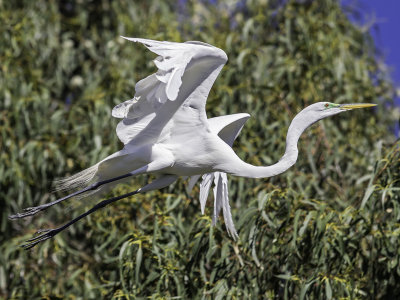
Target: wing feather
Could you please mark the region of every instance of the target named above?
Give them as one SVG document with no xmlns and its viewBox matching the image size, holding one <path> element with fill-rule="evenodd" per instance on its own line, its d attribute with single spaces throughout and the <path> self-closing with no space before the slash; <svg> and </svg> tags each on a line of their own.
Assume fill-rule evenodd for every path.
<svg viewBox="0 0 400 300">
<path fill-rule="evenodd" d="M 158 71 L 137 82 L 135 88 L 136 92 L 134 98 L 126 101 L 114 107 L 112 112 L 112 116 L 124 119 L 117 125 L 117 135 L 124 144 L 128 143 L 138 135 L 140 130 L 147 126 L 151 120 L 157 116 L 156 112 L 162 105 L 169 105 L 168 101 L 181 101 L 181 106 L 185 101 L 189 104 L 199 108 L 199 114 L 205 115 L 205 103 L 210 89 L 220 70 L 227 60 L 225 52 L 220 49 L 204 43 L 198 42 L 190 42 L 182 43 L 159 41 L 137 38 L 130 38 L 122 37 L 130 41 L 141 43 L 151 51 L 158 55 L 153 61 L 158 69 Z M 189 74 L 189 79 L 184 82 L 183 78 L 188 71 L 192 66 L 194 71 Z M 160 138 L 159 132 L 154 132 L 154 139 Z M 185 95 L 179 96 L 183 86 L 185 91 Z M 192 104 L 196 101 L 200 103 Z M 185 99 L 190 95 L 189 99 Z"/>
<path fill-rule="evenodd" d="M 200 196 L 201 210 L 204 215 L 204 213 L 206 202 L 212 182 L 214 182 L 214 187 L 213 191 L 214 197 L 214 208 L 212 221 L 215 226 L 219 214 L 222 207 L 225 224 L 228 232 L 235 240 L 238 236 L 233 221 L 229 201 L 227 174 L 219 172 L 203 174 L 202 178 L 203 180 L 200 185 Z M 210 130 L 215 133 L 225 142 L 230 146 L 232 146 L 234 141 L 237 137 L 250 115 L 245 113 L 239 113 L 241 114 L 228 115 L 216 117 L 209 119 L 208 120 Z M 200 177 L 201 176 L 191 176 L 187 190 L 190 192 Z"/>
<path fill-rule="evenodd" d="M 193 113 L 199 117 L 194 119 L 204 121 L 204 126 L 209 127 L 231 146 L 249 115 L 246 114 L 216 118 L 212 121 L 207 122 L 205 111 L 206 100 L 213 84 L 223 66 L 227 61 L 227 57 L 224 51 L 210 45 L 199 42 L 189 42 L 183 43 L 165 42 L 136 38 L 124 38 L 130 41 L 142 43 L 151 51 L 158 55 L 153 61 L 158 69 L 156 73 L 150 75 L 138 82 L 135 87 L 136 92 L 134 98 L 126 101 L 114 107 L 112 113 L 114 117 L 123 119 L 117 126 L 117 134 L 120 140 L 125 144 L 138 141 L 136 137 L 140 135 L 148 142 L 156 142 L 155 139 L 163 139 L 161 134 L 167 127 L 168 121 L 172 121 L 173 126 L 181 126 L 185 127 L 187 123 L 193 122 Z M 230 211 L 226 174 L 218 172 L 203 175 L 203 179 L 200 189 L 200 197 L 201 209 L 203 214 L 210 187 L 214 181 L 214 206 L 213 223 L 214 225 L 222 208 L 228 232 L 234 237 L 237 237 Z M 161 114 L 156 113 L 162 106 L 169 105 L 177 100 L 180 107 L 187 105 L 192 108 L 190 116 L 182 110 L 179 114 L 172 112 L 170 116 L 165 116 L 165 112 L 169 112 L 167 107 Z M 191 186 L 197 181 L 198 175 L 191 180 Z M 159 129 L 155 124 L 163 124 Z M 160 118 L 155 122 L 151 122 L 156 118 Z"/>
<path fill-rule="evenodd" d="M 206 174 L 204 175 L 203 176 L 203 181 L 201 182 L 200 193 L 200 201 L 202 214 L 204 214 L 205 207 L 210 188 L 214 178 L 214 175 L 212 174 Z"/>
<path fill-rule="evenodd" d="M 193 48 L 195 47 L 188 47 L 181 43 L 167 42 L 162 42 L 144 39 L 122 37 L 130 41 L 142 43 L 151 51 L 159 55 L 154 61 L 153 61 L 159 70 L 155 75 L 158 80 L 157 84 L 152 81 L 149 83 L 157 90 L 163 89 L 167 97 L 153 98 L 153 94 L 148 95 L 147 100 L 151 102 L 155 100 L 162 103 L 165 103 L 167 99 L 173 101 L 177 98 L 182 81 L 181 79 L 189 62 L 192 58 L 194 53 Z M 147 77 L 142 84 L 148 84 Z M 136 86 L 136 90 L 138 93 L 138 89 Z"/>
</svg>

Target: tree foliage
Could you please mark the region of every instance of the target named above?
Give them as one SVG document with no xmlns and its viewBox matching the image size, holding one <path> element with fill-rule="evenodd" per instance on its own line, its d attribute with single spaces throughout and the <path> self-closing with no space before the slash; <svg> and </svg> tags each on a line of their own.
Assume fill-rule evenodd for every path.
<svg viewBox="0 0 400 300">
<path fill-rule="evenodd" d="M 156 298 L 217 298 L 356 299 L 361 298 L 388 299 L 400 295 L 399 281 L 400 151 L 390 130 L 394 119 L 391 109 L 392 88 L 384 70 L 375 57 L 375 49 L 368 32 L 350 22 L 337 1 L 161 1 L 0 1 L 0 17 L 6 21 L 0 34 L 1 75 L 0 80 L 0 202 L 2 206 L 0 228 L 0 298 Z M 119 35 L 178 41 L 201 40 L 225 49 L 230 60 L 211 91 L 207 106 L 209 117 L 246 111 L 252 115 L 234 147 L 241 158 L 253 164 L 271 164 L 278 160 L 284 151 L 286 130 L 293 116 L 305 106 L 318 101 L 379 103 L 378 109 L 355 111 L 327 119 L 315 125 L 304 134 L 299 143 L 300 155 L 297 164 L 283 175 L 263 180 L 230 177 L 231 204 L 240 239 L 236 242 L 227 237 L 222 220 L 216 227 L 211 227 L 210 206 L 203 217 L 200 213 L 197 188 L 192 195 L 186 194 L 184 180 L 168 188 L 122 200 L 77 223 L 69 230 L 27 252 L 17 247 L 39 228 L 56 226 L 78 215 L 94 201 L 71 201 L 69 205 L 54 207 L 34 218 L 11 222 L 6 217 L 24 208 L 54 200 L 58 195 L 50 192 L 52 180 L 76 172 L 93 164 L 121 147 L 114 132 L 116 121 L 111 118 L 111 107 L 132 97 L 135 83 L 155 70 L 150 61 L 155 57 L 142 47 L 122 40 Z M 121 194 L 143 185 L 150 178 L 138 178 L 129 185 L 120 186 L 111 193 Z"/>
</svg>

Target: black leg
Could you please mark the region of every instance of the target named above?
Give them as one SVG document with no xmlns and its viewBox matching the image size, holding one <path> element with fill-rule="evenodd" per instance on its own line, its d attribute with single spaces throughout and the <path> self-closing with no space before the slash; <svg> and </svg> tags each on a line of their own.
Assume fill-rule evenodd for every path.
<svg viewBox="0 0 400 300">
<path fill-rule="evenodd" d="M 44 210 L 54 205 L 70 198 L 81 194 L 85 192 L 95 190 L 102 185 L 115 181 L 126 178 L 130 176 L 137 175 L 133 172 L 132 172 L 117 177 L 95 183 L 83 189 L 56 200 L 55 201 L 38 206 L 34 207 L 25 208 L 22 213 L 18 213 L 14 215 L 9 216 L 9 220 L 10 218 L 12 220 L 34 215 L 39 212 Z"/>
<path fill-rule="evenodd" d="M 20 246 L 26 249 L 30 249 L 39 243 L 44 241 L 53 237 L 57 234 L 70 226 L 78 221 L 84 217 L 109 204 L 119 200 L 136 194 L 140 192 L 140 189 L 120 196 L 115 197 L 102 201 L 94 206 L 89 210 L 64 225 L 54 229 L 50 229 L 40 230 L 36 233 L 44 233 L 31 239 L 27 240 L 27 243 Z"/>
</svg>

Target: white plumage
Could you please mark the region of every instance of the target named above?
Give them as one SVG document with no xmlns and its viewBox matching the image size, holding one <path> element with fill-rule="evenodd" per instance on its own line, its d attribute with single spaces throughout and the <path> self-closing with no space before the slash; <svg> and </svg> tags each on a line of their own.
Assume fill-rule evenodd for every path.
<svg viewBox="0 0 400 300">
<path fill-rule="evenodd" d="M 89 185 L 84 189 L 47 204 L 25 209 L 23 213 L 11 216 L 12 219 L 25 217 L 36 213 L 73 196 L 81 195 L 86 192 L 101 193 L 130 177 L 151 173 L 157 176 L 155 180 L 134 192 L 102 201 L 86 213 L 58 228 L 49 230 L 30 240 L 24 247 L 28 249 L 53 236 L 90 213 L 115 201 L 131 195 L 165 187 L 175 181 L 179 176 L 190 177 L 189 190 L 201 176 L 203 180 L 200 187 L 200 196 L 201 210 L 203 214 L 210 187 L 214 182 L 214 202 L 213 225 L 222 209 L 227 231 L 234 239 L 238 236 L 233 222 L 229 203 L 227 174 L 255 178 L 270 177 L 284 172 L 296 162 L 298 154 L 297 141 L 305 129 L 319 120 L 351 109 L 374 106 L 374 104 L 337 104 L 325 102 L 316 103 L 305 108 L 294 118 L 288 129 L 285 153 L 276 164 L 264 167 L 253 166 L 242 161 L 230 147 L 250 115 L 240 114 L 207 119 L 205 108 L 207 97 L 214 82 L 227 60 L 225 52 L 213 46 L 200 42 L 187 42 L 183 43 L 165 42 L 134 38 L 125 39 L 143 44 L 151 51 L 158 55 L 154 61 L 158 71 L 136 83 L 134 98 L 117 105 L 112 112 L 112 116 L 122 119 L 117 126 L 116 133 L 124 145 L 123 149 L 111 155 L 88 169 L 61 181 L 61 188 L 77 188 L 83 185 Z"/>
</svg>

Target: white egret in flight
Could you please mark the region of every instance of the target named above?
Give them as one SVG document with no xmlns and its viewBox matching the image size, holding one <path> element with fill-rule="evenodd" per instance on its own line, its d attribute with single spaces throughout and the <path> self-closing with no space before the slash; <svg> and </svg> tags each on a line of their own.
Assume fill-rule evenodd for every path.
<svg viewBox="0 0 400 300">
<path fill-rule="evenodd" d="M 212 180 L 215 184 L 214 195 L 214 224 L 222 208 L 228 232 L 235 238 L 237 237 L 230 212 L 226 174 L 254 178 L 271 177 L 282 173 L 295 164 L 298 156 L 297 142 L 304 130 L 321 119 L 354 109 L 374 106 L 376 104 L 337 104 L 326 102 L 315 103 L 302 110 L 292 121 L 287 132 L 285 153 L 277 163 L 269 166 L 253 166 L 241 160 L 230 147 L 249 115 L 241 114 L 207 119 L 205 108 L 207 97 L 214 82 L 227 60 L 227 56 L 223 50 L 202 42 L 165 42 L 136 38 L 125 38 L 128 40 L 141 43 L 158 56 L 154 61 L 158 71 L 138 82 L 135 87 L 136 93 L 134 98 L 117 105 L 112 112 L 113 117 L 122 119 L 117 126 L 116 133 L 124 145 L 123 149 L 109 156 L 95 165 L 77 174 L 61 181 L 61 189 L 85 188 L 55 201 L 35 207 L 27 208 L 21 213 L 10 216 L 11 220 L 33 215 L 73 196 L 102 193 L 116 184 L 130 177 L 146 174 L 156 174 L 156 179 L 135 191 L 100 202 L 88 211 L 62 226 L 54 229 L 40 230 L 41 234 L 27 241 L 22 247 L 28 249 L 43 241 L 47 240 L 87 215 L 115 201 L 133 195 L 168 186 L 182 176 L 191 178 L 191 187 L 203 174 L 203 181 L 200 191 L 202 212 Z"/>
</svg>

